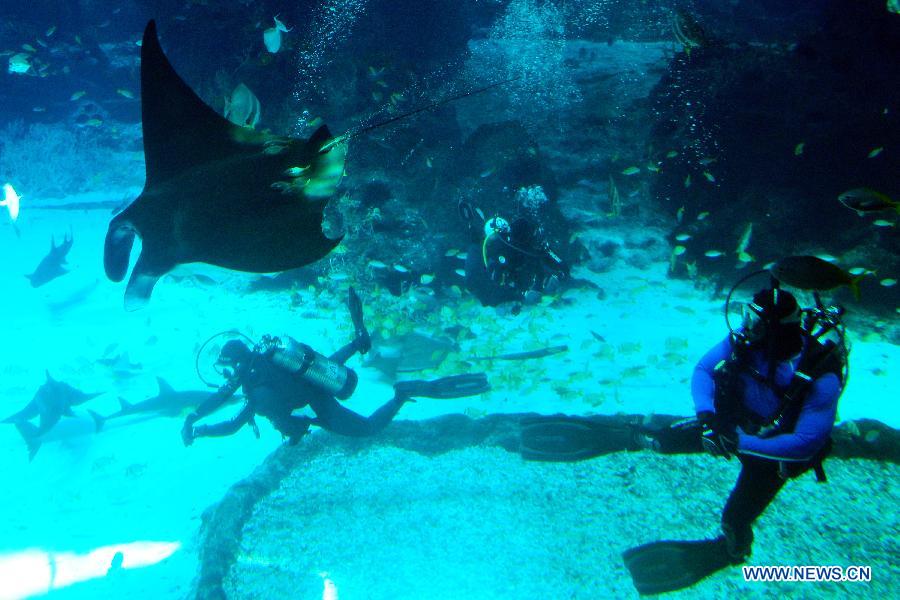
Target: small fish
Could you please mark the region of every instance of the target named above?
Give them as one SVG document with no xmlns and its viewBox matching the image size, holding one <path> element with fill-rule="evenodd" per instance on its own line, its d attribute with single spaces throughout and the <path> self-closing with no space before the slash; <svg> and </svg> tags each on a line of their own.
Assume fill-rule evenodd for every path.
<svg viewBox="0 0 900 600">
<path fill-rule="evenodd" d="M 116 90 L 118 94 L 128 99 L 134 99 L 135 97 L 134 93 L 127 89 L 121 88 L 120 88 Z"/>
<path fill-rule="evenodd" d="M 844 205 L 861 215 L 866 213 L 877 212 L 885 210 L 894 210 L 900 213 L 900 203 L 896 202 L 886 195 L 870 188 L 856 188 L 844 192 L 838 196 L 838 200 Z"/>
<path fill-rule="evenodd" d="M 715 158 L 710 157 L 706 157 L 699 160 L 699 164 L 702 166 L 707 166 L 716 162 L 718 160 Z"/>
<path fill-rule="evenodd" d="M 684 182 L 684 187 L 687 188 L 691 186 L 691 176 L 692 175 L 688 174 L 685 179 Z"/>
<path fill-rule="evenodd" d="M 749 263 L 755 261 L 754 257 L 745 251 L 738 253 L 738 261 L 742 263 Z"/>
<path fill-rule="evenodd" d="M 0 206 L 6 206 L 11 220 L 14 224 L 18 218 L 20 207 L 20 202 L 21 198 L 10 183 L 3 184 L 4 198 L 0 203 Z"/>
<path fill-rule="evenodd" d="M 678 152 L 674 150 L 671 150 L 667 152 L 666 157 L 670 159 L 678 156 L 679 153 Z"/>
<path fill-rule="evenodd" d="M 879 284 L 884 287 L 892 287 L 896 285 L 897 283 L 897 279 L 891 278 L 885 278 L 880 281 Z"/>
<path fill-rule="evenodd" d="M 684 213 L 684 206 L 682 206 L 677 210 L 676 215 L 676 220 L 679 224 L 682 222 Z"/>
<path fill-rule="evenodd" d="M 423 285 L 427 285 L 434 281 L 435 277 L 433 274 L 423 274 L 420 278 L 420 283 Z"/>
<path fill-rule="evenodd" d="M 35 47 L 30 44 L 25 44 L 21 45 L 22 49 L 23 49 L 29 52 L 35 53 L 37 50 Z"/>
<path fill-rule="evenodd" d="M 278 181 L 271 184 L 270 183 L 270 187 L 274 190 L 284 193 L 290 191 L 292 184 L 288 182 L 282 181 Z"/>
<path fill-rule="evenodd" d="M 77 91 L 73 93 L 70 97 L 71 102 L 72 101 L 76 101 L 85 96 L 87 92 L 82 90 L 83 91 Z"/>
<path fill-rule="evenodd" d="M 834 256 L 829 254 L 820 254 L 816 255 L 816 257 L 822 260 L 830 263 L 834 263 L 837 262 L 837 257 Z"/>
<path fill-rule="evenodd" d="M 498 355 L 483 357 L 474 357 L 470 360 L 477 361 L 506 360 L 521 360 L 541 358 L 568 351 L 568 345 L 555 346 L 547 347 L 532 351 L 521 352 Z"/>
<path fill-rule="evenodd" d="M 880 227 L 893 227 L 894 223 L 890 221 L 883 219 L 880 219 L 873 221 L 873 225 Z"/>
<path fill-rule="evenodd" d="M 309 167 L 303 167 L 293 166 L 295 167 L 290 167 L 284 171 L 284 175 L 296 178 L 303 174 Z"/>
<path fill-rule="evenodd" d="M 460 252 L 456 254 L 456 258 L 462 260 L 466 260 L 468 256 L 468 253 L 466 252 Z"/>
<path fill-rule="evenodd" d="M 629 176 L 634 175 L 640 173 L 640 168 L 635 166 L 631 166 L 626 168 L 621 172 L 624 175 Z"/>
<path fill-rule="evenodd" d="M 447 257 L 452 257 L 456 255 L 459 251 L 458 249 L 450 249 L 445 252 L 444 256 Z"/>
<path fill-rule="evenodd" d="M 673 255 L 675 256 L 679 256 L 683 255 L 686 251 L 686 247 L 681 245 L 678 245 L 673 248 Z"/>
<path fill-rule="evenodd" d="M 349 279 L 349 275 L 344 272 L 330 272 L 328 278 L 334 281 L 344 281 Z"/>
<path fill-rule="evenodd" d="M 709 250 L 704 253 L 704 257 L 705 256 L 709 258 L 717 258 L 722 256 L 725 254 L 721 251 L 719 250 Z"/>
<path fill-rule="evenodd" d="M 684 242 L 690 240 L 692 236 L 686 233 L 682 233 L 675 236 L 675 240 L 680 242 Z"/>
<path fill-rule="evenodd" d="M 708 211 L 703 211 L 697 215 L 697 219 L 698 221 L 702 221 L 706 219 L 710 214 L 710 212 Z"/>
<path fill-rule="evenodd" d="M 45 35 L 47 37 L 52 37 L 55 32 L 57 28 L 55 25 L 50 27 L 46 30 Z"/>
<path fill-rule="evenodd" d="M 465 277 L 466 273 L 465 270 L 460 268 L 461 269 L 457 269 L 454 271 L 458 276 L 462 277 Z"/>
<path fill-rule="evenodd" d="M 493 174 L 496 170 L 494 166 L 490 168 L 481 172 L 479 176 L 481 178 L 486 178 Z"/>
<path fill-rule="evenodd" d="M 377 80 L 374 84 L 380 87 L 385 88 L 389 87 L 387 83 L 385 81 L 381 80 Z"/>
<path fill-rule="evenodd" d="M 400 273 L 404 273 L 404 274 L 409 272 L 409 269 L 402 265 L 397 264 L 397 265 L 392 266 L 394 270 Z"/>
<path fill-rule="evenodd" d="M 736 254 L 740 255 L 745 253 L 750 241 L 752 235 L 753 223 L 749 222 L 746 226 L 739 240 L 738 245 L 736 249 Z"/>
<path fill-rule="evenodd" d="M 703 174 L 706 179 L 711 183 L 715 183 L 716 179 L 713 174 L 712 174 L 708 171 L 704 171 Z"/>
<path fill-rule="evenodd" d="M 881 147 L 877 147 L 873 149 L 867 154 L 868 158 L 874 158 L 881 154 L 885 148 Z"/>
<path fill-rule="evenodd" d="M 373 269 L 385 269 L 387 268 L 387 264 L 381 261 L 377 260 L 373 260 L 368 263 L 369 267 Z"/>
<path fill-rule="evenodd" d="M 74 38 L 76 42 L 78 45 L 82 45 L 82 40 L 80 36 L 81 35 L 75 35 Z"/>
<path fill-rule="evenodd" d="M 85 122 L 86 127 L 87 126 L 94 127 L 98 127 L 102 125 L 103 121 L 101 119 L 94 117 L 96 118 L 92 118 Z"/>
<path fill-rule="evenodd" d="M 10 57 L 8 63 L 8 73 L 24 74 L 28 72 L 32 67 L 29 61 L 30 58 L 28 54 L 23 53 L 19 53 Z"/>
<path fill-rule="evenodd" d="M 376 102 L 380 102 L 383 98 L 383 94 L 381 92 L 377 91 L 373 91 L 371 94 L 372 99 Z"/>
<path fill-rule="evenodd" d="M 288 146 L 281 145 L 277 145 L 273 144 L 268 146 L 264 148 L 263 153 L 267 155 L 276 155 L 281 153 L 285 151 Z"/>
<path fill-rule="evenodd" d="M 590 332 L 594 338 L 598 341 L 602 342 L 606 342 L 605 338 L 601 335 L 592 330 L 590 330 Z"/>
<path fill-rule="evenodd" d="M 648 163 L 646 167 L 647 170 L 651 172 L 658 173 L 661 171 L 660 167 L 657 165 L 652 163 Z"/>
<path fill-rule="evenodd" d="M 858 283 L 862 276 L 853 276 L 839 267 L 816 256 L 800 255 L 785 257 L 779 260 L 769 269 L 771 274 L 779 281 L 800 289 L 807 290 L 826 291 L 842 286 L 848 286 L 856 298 L 860 297 Z"/>
<path fill-rule="evenodd" d="M 794 151 L 794 156 L 798 156 L 802 155 L 804 150 L 805 142 L 800 142 L 795 146 Z"/>
<path fill-rule="evenodd" d="M 855 276 L 862 275 L 874 275 L 877 273 L 873 270 L 871 270 L 864 267 L 855 267 L 848 270 L 848 273 Z"/>
<path fill-rule="evenodd" d="M 369 66 L 368 69 L 369 76 L 373 78 L 373 79 L 376 78 L 380 77 L 383 72 L 384 74 L 385 68 L 377 69 L 373 66 Z"/>
<path fill-rule="evenodd" d="M 431 156 L 427 156 L 425 160 L 426 167 L 430 169 L 433 165 Z"/>
<path fill-rule="evenodd" d="M 292 28 L 287 28 L 282 21 L 281 22 L 276 15 L 273 19 L 275 27 L 278 31 L 285 33 L 292 31 Z"/>
</svg>

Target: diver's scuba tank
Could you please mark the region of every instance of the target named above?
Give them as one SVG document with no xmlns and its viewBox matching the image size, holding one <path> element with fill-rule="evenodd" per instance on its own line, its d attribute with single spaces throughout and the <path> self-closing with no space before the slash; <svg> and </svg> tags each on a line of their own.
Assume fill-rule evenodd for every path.
<svg viewBox="0 0 900 600">
<path fill-rule="evenodd" d="M 342 400 L 349 398 L 353 393 L 358 383 L 358 376 L 353 370 L 319 353 L 307 345 L 289 338 L 286 346 L 276 346 L 271 355 L 274 363 L 289 371 L 296 376 Z"/>
</svg>

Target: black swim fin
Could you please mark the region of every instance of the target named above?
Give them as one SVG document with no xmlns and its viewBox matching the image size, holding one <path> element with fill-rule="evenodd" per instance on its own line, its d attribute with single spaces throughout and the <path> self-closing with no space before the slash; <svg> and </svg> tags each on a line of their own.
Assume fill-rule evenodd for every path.
<svg viewBox="0 0 900 600">
<path fill-rule="evenodd" d="M 521 430 L 520 453 L 525 460 L 560 462 L 573 462 L 623 450 L 636 450 L 641 448 L 637 428 L 619 418 L 602 416 L 586 417 L 560 415 L 523 418 L 520 422 Z"/>
<path fill-rule="evenodd" d="M 363 317 L 362 304 L 360 299 L 353 287 L 349 287 L 349 295 L 348 304 L 355 333 L 355 340 L 360 354 L 366 354 L 371 348 L 371 338 L 364 324 Z"/>
<path fill-rule="evenodd" d="M 653 595 L 682 589 L 692 586 L 706 577 L 732 564 L 727 549 L 724 536 L 713 539 L 690 541 L 657 541 L 626 550 L 623 554 L 625 565 L 631 574 L 635 588 L 642 595 Z"/>
<path fill-rule="evenodd" d="M 485 373 L 477 373 L 475 374 L 464 374 L 445 377 L 430 381 L 418 380 L 401 381 L 394 385 L 395 393 L 399 396 L 408 398 L 413 397 L 423 397 L 443 399 L 450 399 L 471 396 L 490 391 L 490 385 L 487 380 Z"/>
</svg>

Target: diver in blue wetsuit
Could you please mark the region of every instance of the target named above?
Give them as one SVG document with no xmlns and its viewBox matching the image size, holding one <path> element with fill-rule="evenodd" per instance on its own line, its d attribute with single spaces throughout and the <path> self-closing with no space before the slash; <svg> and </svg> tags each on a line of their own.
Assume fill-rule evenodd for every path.
<svg viewBox="0 0 900 600">
<path fill-rule="evenodd" d="M 640 594 L 656 594 L 686 588 L 723 568 L 744 562 L 751 552 L 753 537 L 752 526 L 787 480 L 813 469 L 819 481 L 824 481 L 822 462 L 831 450 L 831 436 L 838 402 L 846 377 L 846 350 L 840 307 L 823 307 L 817 295 L 815 308 L 801 310 L 793 294 L 781 290 L 774 280 L 772 287 L 757 292 L 744 310 L 742 326 L 704 355 L 693 371 L 692 393 L 697 419 L 684 420 L 649 434 L 654 448 L 664 453 L 697 452 L 701 447 L 715 456 L 738 457 L 742 469 L 722 512 L 722 536 L 706 540 L 653 542 L 624 551 L 623 559 Z M 837 340 L 827 338 L 836 332 Z"/>
<path fill-rule="evenodd" d="M 707 450 L 716 456 L 737 456 L 743 467 L 724 509 L 721 522 L 732 562 L 742 562 L 750 553 L 753 537 L 752 526 L 787 480 L 813 468 L 821 481 L 825 478 L 820 465 L 830 449 L 830 437 L 843 384 L 845 359 L 843 344 L 821 343 L 804 326 L 801 309 L 792 294 L 775 287 L 758 292 L 745 308 L 743 326 L 708 352 L 695 368 L 692 380 L 692 394 L 698 419 L 704 428 L 703 443 Z"/>
</svg>

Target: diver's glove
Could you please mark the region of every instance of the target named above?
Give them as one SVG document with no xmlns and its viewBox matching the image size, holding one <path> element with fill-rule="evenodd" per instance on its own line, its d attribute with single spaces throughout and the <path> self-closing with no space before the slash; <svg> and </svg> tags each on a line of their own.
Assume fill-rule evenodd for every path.
<svg viewBox="0 0 900 600">
<path fill-rule="evenodd" d="M 708 411 L 703 411 L 697 415 L 699 421 L 702 426 L 702 434 L 701 441 L 705 450 L 710 454 L 714 456 L 721 456 L 729 459 L 737 453 L 737 437 L 735 431 L 728 432 L 723 426 L 715 413 Z"/>
<path fill-rule="evenodd" d="M 185 446 L 189 446 L 193 443 L 195 436 L 193 424 L 200 418 L 197 414 L 192 412 L 186 417 L 184 425 L 181 431 L 182 440 Z"/>
</svg>

